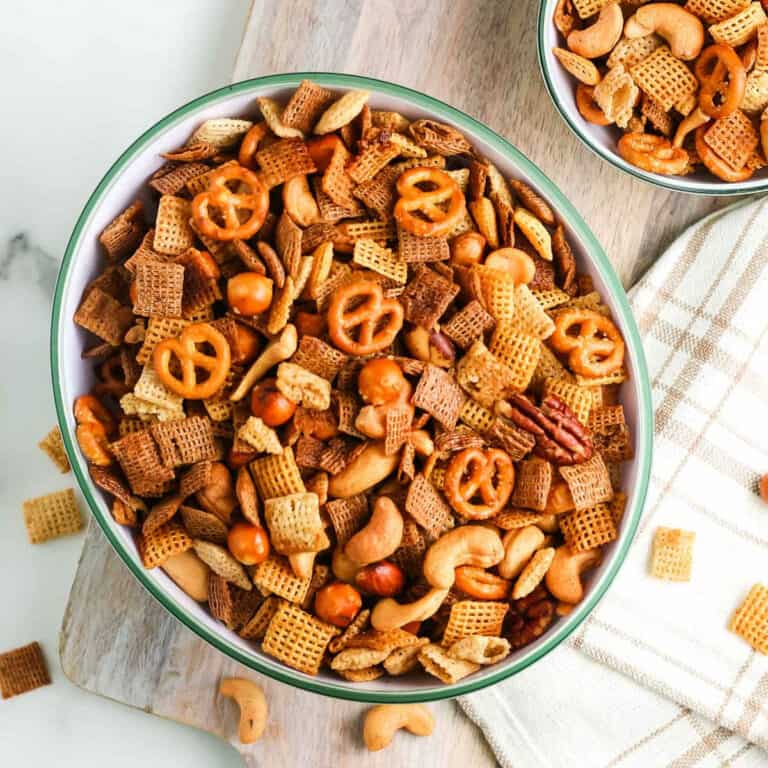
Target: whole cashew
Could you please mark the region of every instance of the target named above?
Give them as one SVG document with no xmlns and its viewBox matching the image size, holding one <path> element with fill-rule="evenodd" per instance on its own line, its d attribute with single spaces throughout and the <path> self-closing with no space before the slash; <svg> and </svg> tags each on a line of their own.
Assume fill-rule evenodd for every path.
<svg viewBox="0 0 768 768">
<path fill-rule="evenodd" d="M 331 569 L 337 580 L 351 584 L 355 584 L 355 576 L 360 566 L 346 555 L 341 547 L 337 547 L 334 551 L 332 558 Z"/>
<path fill-rule="evenodd" d="M 164 560 L 161 567 L 180 588 L 195 601 L 202 602 L 208 600 L 208 585 L 210 569 L 191 549 Z"/>
<path fill-rule="evenodd" d="M 313 571 L 313 567 L 317 552 L 301 552 L 288 555 L 289 563 L 296 577 L 306 579 L 311 578 Z"/>
<path fill-rule="evenodd" d="M 404 521 L 399 509 L 391 499 L 385 496 L 379 496 L 375 502 L 372 514 L 367 524 L 349 539 L 344 550 L 346 556 L 360 565 L 365 565 L 388 558 L 399 547 L 402 540 Z"/>
<path fill-rule="evenodd" d="M 421 429 L 411 431 L 409 435 L 409 442 L 413 445 L 415 452 L 419 455 L 427 457 L 432 455 L 434 452 L 434 444 L 429 434 L 426 430 Z"/>
<path fill-rule="evenodd" d="M 573 605 L 581 601 L 584 592 L 581 580 L 582 573 L 590 568 L 595 567 L 601 560 L 601 551 L 597 548 L 574 553 L 566 544 L 557 548 L 555 555 L 545 577 L 545 584 L 554 597 L 563 602 Z"/>
<path fill-rule="evenodd" d="M 690 132 L 694 131 L 701 126 L 707 123 L 711 118 L 707 115 L 698 107 L 687 116 L 679 124 L 674 137 L 673 142 L 673 147 L 682 147 L 686 137 Z"/>
<path fill-rule="evenodd" d="M 590 26 L 584 29 L 572 31 L 567 37 L 567 45 L 570 50 L 588 59 L 598 58 L 609 53 L 620 39 L 624 23 L 623 15 L 619 3 L 615 2 L 602 8 L 596 21 Z"/>
<path fill-rule="evenodd" d="M 504 549 L 504 558 L 498 565 L 498 573 L 502 578 L 510 579 L 518 575 L 533 555 L 544 543 L 545 535 L 536 525 L 529 525 L 519 529 L 508 531 L 503 537 L 502 542 Z"/>
<path fill-rule="evenodd" d="M 384 441 L 370 442 L 367 447 L 349 464 L 340 472 L 330 479 L 328 490 L 329 496 L 336 498 L 346 498 L 366 491 L 384 479 L 396 469 L 400 460 L 399 452 L 389 455 L 385 453 Z"/>
<path fill-rule="evenodd" d="M 434 587 L 441 589 L 450 589 L 455 580 L 455 568 L 462 565 L 471 565 L 483 568 L 489 568 L 499 563 L 504 556 L 504 549 L 498 533 L 484 526 L 472 525 L 464 525 L 447 532 L 428 548 L 423 563 L 423 573 L 428 583 Z"/>
<path fill-rule="evenodd" d="M 230 401 L 237 402 L 246 397 L 256 383 L 265 376 L 270 369 L 291 357 L 296 350 L 298 341 L 297 331 L 294 325 L 288 324 L 282 330 L 278 336 L 268 343 L 261 355 L 254 361 L 249 369 L 245 374 L 235 390 L 230 396 Z"/>
<path fill-rule="evenodd" d="M 436 613 L 447 596 L 449 589 L 437 589 L 433 588 L 421 598 L 411 603 L 405 604 L 400 604 L 392 598 L 385 598 L 376 603 L 371 614 L 371 624 L 377 631 L 387 631 L 400 628 L 411 622 L 426 620 Z"/>
<path fill-rule="evenodd" d="M 222 696 L 234 699 L 240 709 L 240 719 L 238 735 L 241 743 L 250 744 L 259 740 L 265 728 L 268 714 L 268 706 L 262 689 L 253 681 L 241 678 L 226 678 L 221 681 L 219 691 Z"/>
<path fill-rule="evenodd" d="M 386 748 L 391 742 L 396 731 L 402 728 L 417 736 L 428 736 L 433 732 L 435 724 L 434 718 L 430 711 L 422 704 L 394 704 L 392 705 L 379 705 L 369 709 L 365 716 L 363 737 L 365 744 L 369 751 L 376 751 Z"/>
<path fill-rule="evenodd" d="M 678 59 L 693 60 L 700 54 L 704 43 L 704 28 L 699 18 L 681 6 L 670 2 L 659 2 L 642 6 L 626 22 L 624 29 L 625 36 L 630 39 L 644 37 L 655 32 L 667 41 L 672 54 Z"/>
</svg>

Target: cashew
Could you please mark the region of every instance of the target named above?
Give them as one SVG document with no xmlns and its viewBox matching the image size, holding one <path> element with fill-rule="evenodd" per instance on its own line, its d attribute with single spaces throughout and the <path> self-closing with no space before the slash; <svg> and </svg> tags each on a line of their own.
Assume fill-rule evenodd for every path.
<svg viewBox="0 0 768 768">
<path fill-rule="evenodd" d="M 237 402 L 246 397 L 256 383 L 265 376 L 270 369 L 291 357 L 296 350 L 298 341 L 297 331 L 294 325 L 288 324 L 282 330 L 278 336 L 268 343 L 261 355 L 254 361 L 243 377 L 235 390 L 230 396 L 230 401 Z"/>
<path fill-rule="evenodd" d="M 570 50 L 588 59 L 594 59 L 608 54 L 618 42 L 621 36 L 624 23 L 623 15 L 619 3 L 615 2 L 602 8 L 596 21 L 590 26 L 584 29 L 572 31 L 567 38 L 567 45 Z"/>
<path fill-rule="evenodd" d="M 312 577 L 313 571 L 313 567 L 317 552 L 301 552 L 288 555 L 289 563 L 294 573 L 297 578 L 307 579 Z"/>
<path fill-rule="evenodd" d="M 681 6 L 670 2 L 658 2 L 639 7 L 634 15 L 627 19 L 624 29 L 625 36 L 630 39 L 644 37 L 655 32 L 667 41 L 672 54 L 678 59 L 693 60 L 700 54 L 704 43 L 704 28 L 700 20 L 693 14 Z"/>
<path fill-rule="evenodd" d="M 429 434 L 426 430 L 421 429 L 411 431 L 409 435 L 409 441 L 413 446 L 416 453 L 422 456 L 431 456 L 434 452 L 434 444 Z"/>
<path fill-rule="evenodd" d="M 392 598 L 385 598 L 376 603 L 371 614 L 371 624 L 377 631 L 387 631 L 400 628 L 411 622 L 426 620 L 436 613 L 447 596 L 449 589 L 437 589 L 433 588 L 421 598 L 411 603 L 405 604 L 400 604 Z"/>
<path fill-rule="evenodd" d="M 346 498 L 366 491 L 384 479 L 394 471 L 399 464 L 400 456 L 399 452 L 389 455 L 385 454 L 384 441 L 370 443 L 357 457 L 340 472 L 330 479 L 328 490 L 329 496 L 336 498 Z"/>
<path fill-rule="evenodd" d="M 674 137 L 673 142 L 673 147 L 682 147 L 686 137 L 690 132 L 694 131 L 701 126 L 707 123 L 711 118 L 707 115 L 698 107 L 686 117 L 679 124 Z"/>
<path fill-rule="evenodd" d="M 556 533 L 559 529 L 559 525 L 556 514 L 543 514 L 538 516 L 535 524 L 545 533 Z"/>
<path fill-rule="evenodd" d="M 386 748 L 391 742 L 396 731 L 402 728 L 417 736 L 428 736 L 433 732 L 435 724 L 434 718 L 430 711 L 422 704 L 395 704 L 393 705 L 379 705 L 372 708 L 366 713 L 364 725 L 363 739 L 369 751 L 376 751 Z"/>
<path fill-rule="evenodd" d="M 195 601 L 202 602 L 208 600 L 208 584 L 210 569 L 206 564 L 201 561 L 191 549 L 164 560 L 161 567 L 176 584 Z"/>
<path fill-rule="evenodd" d="M 426 553 L 423 564 L 423 574 L 430 585 L 442 589 L 450 589 L 454 582 L 456 566 L 469 565 L 489 568 L 500 562 L 504 556 L 504 549 L 498 533 L 486 527 L 474 525 L 464 525 L 449 531 L 430 546 Z"/>
<path fill-rule="evenodd" d="M 498 565 L 498 573 L 502 578 L 510 579 L 518 575 L 533 555 L 542 545 L 545 539 L 544 533 L 535 525 L 529 525 L 522 528 L 507 532 L 502 540 L 505 552 L 504 558 Z"/>
<path fill-rule="evenodd" d="M 320 213 L 314 197 L 310 189 L 306 175 L 297 175 L 285 181 L 282 194 L 285 213 L 299 226 L 306 227 L 320 220 Z"/>
<path fill-rule="evenodd" d="M 360 565 L 366 565 L 389 557 L 399 546 L 402 541 L 404 521 L 399 509 L 391 499 L 385 496 L 379 496 L 374 505 L 373 512 L 367 524 L 349 539 L 344 550 L 346 556 Z"/>
<path fill-rule="evenodd" d="M 563 602 L 573 605 L 581 601 L 584 593 L 581 578 L 583 572 L 599 564 L 602 556 L 599 548 L 592 549 L 579 552 L 572 551 L 566 544 L 557 548 L 554 558 L 545 577 L 545 584 L 554 597 Z"/>
<path fill-rule="evenodd" d="M 259 740 L 265 728 L 268 714 L 268 706 L 262 689 L 253 681 L 241 678 L 224 678 L 220 684 L 219 693 L 223 696 L 234 699 L 240 709 L 240 719 L 238 735 L 241 743 L 250 744 Z"/>
<path fill-rule="evenodd" d="M 332 558 L 331 569 L 336 579 L 347 583 L 354 584 L 356 574 L 360 566 L 346 555 L 341 547 L 337 547 L 334 551 Z"/>
<path fill-rule="evenodd" d="M 213 462 L 212 467 L 211 480 L 207 486 L 197 492 L 196 498 L 201 507 L 206 511 L 216 516 L 229 526 L 231 514 L 238 504 L 230 471 L 227 466 L 219 462 Z"/>
</svg>

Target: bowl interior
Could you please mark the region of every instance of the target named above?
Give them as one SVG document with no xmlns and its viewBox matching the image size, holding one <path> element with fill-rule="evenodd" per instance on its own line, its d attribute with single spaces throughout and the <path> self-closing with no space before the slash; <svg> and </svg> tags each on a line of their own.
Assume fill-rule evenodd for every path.
<svg viewBox="0 0 768 768">
<path fill-rule="evenodd" d="M 282 681 L 320 693 L 368 701 L 433 700 L 476 690 L 519 671 L 556 646 L 587 616 L 618 570 L 637 526 L 646 491 L 650 466 L 652 422 L 647 372 L 638 334 L 622 289 L 597 241 L 570 204 L 546 177 L 501 137 L 462 113 L 428 97 L 391 84 L 351 76 L 298 73 L 243 82 L 206 95 L 172 113 L 142 135 L 114 164 L 89 200 L 77 224 L 64 257 L 54 300 L 51 343 L 54 396 L 66 447 L 84 497 L 114 548 L 144 586 L 177 618 L 230 657 Z M 582 270 L 591 274 L 596 286 L 610 306 L 626 340 L 630 379 L 623 387 L 623 400 L 635 441 L 635 460 L 625 464 L 624 481 L 629 498 L 619 540 L 608 547 L 602 566 L 590 575 L 587 597 L 568 617 L 559 619 L 541 639 L 502 661 L 453 686 L 436 685 L 424 675 L 384 679 L 364 684 L 351 684 L 326 672 L 314 677 L 289 669 L 227 629 L 177 587 L 160 568 L 148 571 L 142 567 L 131 533 L 113 521 L 103 494 L 91 483 L 85 462 L 75 444 L 72 405 L 74 398 L 90 389 L 93 368 L 80 359 L 87 335 L 71 321 L 85 286 L 104 265 L 96 238 L 105 225 L 134 199 L 148 177 L 163 163 L 158 154 L 181 146 L 201 121 L 211 117 L 255 115 L 255 97 L 266 95 L 282 100 L 304 76 L 336 89 L 368 88 L 373 108 L 396 110 L 412 118 L 431 117 L 455 124 L 507 176 L 525 179 L 559 211 Z"/>
<path fill-rule="evenodd" d="M 617 141 L 621 134 L 621 130 L 613 126 L 597 126 L 585 120 L 578 111 L 575 100 L 576 80 L 562 66 L 552 53 L 554 47 L 564 47 L 564 41 L 555 26 L 553 20 L 557 0 L 542 0 L 539 11 L 538 28 L 539 59 L 546 86 L 557 109 L 578 138 L 604 160 L 634 176 L 652 184 L 673 190 L 697 194 L 724 196 L 750 194 L 768 190 L 768 168 L 755 172 L 752 178 L 744 182 L 730 183 L 720 181 L 701 169 L 695 173 L 684 177 L 666 176 L 645 171 L 625 161 L 616 150 Z"/>
</svg>

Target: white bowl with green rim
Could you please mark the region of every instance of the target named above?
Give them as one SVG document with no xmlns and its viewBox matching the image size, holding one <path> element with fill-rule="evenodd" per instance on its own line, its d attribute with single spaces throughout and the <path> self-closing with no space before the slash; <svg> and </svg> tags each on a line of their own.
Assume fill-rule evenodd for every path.
<svg viewBox="0 0 768 768">
<path fill-rule="evenodd" d="M 55 403 L 66 450 L 83 496 L 110 543 L 141 584 L 177 619 L 226 655 L 252 669 L 299 688 L 335 697 L 372 702 L 399 702 L 435 700 L 472 692 L 500 681 L 535 663 L 564 640 L 590 613 L 613 580 L 626 555 L 638 524 L 647 491 L 651 458 L 653 422 L 649 381 L 639 334 L 620 283 L 596 239 L 569 201 L 536 167 L 506 140 L 464 113 L 416 91 L 382 81 L 348 75 L 317 73 L 297 73 L 259 78 L 234 84 L 206 94 L 164 117 L 130 145 L 107 172 L 87 202 L 75 226 L 63 258 L 54 297 L 51 333 L 51 366 Z M 114 523 L 105 496 L 94 486 L 75 440 L 72 404 L 77 396 L 89 390 L 93 376 L 92 367 L 80 357 L 87 335 L 71 321 L 86 285 L 104 265 L 97 240 L 99 232 L 144 189 L 146 180 L 162 162 L 159 154 L 181 146 L 202 121 L 213 117 L 254 115 L 256 96 L 284 99 L 306 77 L 334 90 L 369 89 L 371 107 L 399 111 L 412 118 L 429 117 L 456 125 L 505 175 L 526 180 L 552 205 L 567 228 L 581 271 L 591 274 L 597 289 L 601 292 L 625 338 L 630 379 L 623 386 L 623 400 L 635 442 L 635 458 L 624 467 L 628 501 L 619 539 L 608 547 L 602 565 L 589 576 L 586 598 L 568 617 L 558 618 L 542 637 L 496 666 L 486 668 L 454 685 L 442 685 L 425 674 L 377 680 L 363 685 L 347 682 L 326 671 L 315 677 L 288 668 L 214 620 L 204 607 L 190 599 L 160 569 L 144 570 L 130 531 Z"/>
<path fill-rule="evenodd" d="M 684 176 L 669 176 L 646 171 L 628 162 L 619 155 L 616 145 L 623 132 L 615 126 L 597 126 L 584 119 L 577 108 L 575 97 L 577 82 L 563 67 L 552 52 L 555 47 L 565 47 L 564 42 L 554 23 L 554 13 L 558 0 L 541 0 L 539 8 L 537 41 L 539 61 L 545 85 L 557 110 L 568 126 L 583 143 L 599 157 L 615 167 L 638 179 L 665 189 L 700 195 L 717 196 L 729 196 L 753 194 L 768 191 L 768 167 L 758 171 L 747 181 L 733 183 L 723 182 L 705 170 L 699 170 L 692 174 Z"/>
</svg>

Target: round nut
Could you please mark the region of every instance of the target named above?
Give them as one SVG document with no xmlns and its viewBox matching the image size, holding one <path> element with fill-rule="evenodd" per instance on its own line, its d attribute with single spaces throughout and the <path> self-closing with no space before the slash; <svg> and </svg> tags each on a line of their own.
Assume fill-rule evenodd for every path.
<svg viewBox="0 0 768 768">
<path fill-rule="evenodd" d="M 357 571 L 355 575 L 355 583 L 362 592 L 383 597 L 391 597 L 402 591 L 405 581 L 404 573 L 398 565 L 386 560 L 367 565 Z"/>
</svg>

